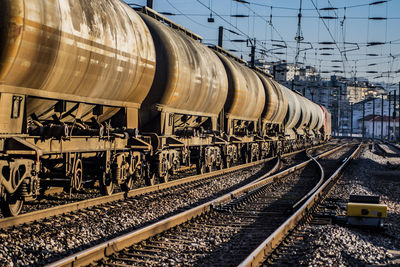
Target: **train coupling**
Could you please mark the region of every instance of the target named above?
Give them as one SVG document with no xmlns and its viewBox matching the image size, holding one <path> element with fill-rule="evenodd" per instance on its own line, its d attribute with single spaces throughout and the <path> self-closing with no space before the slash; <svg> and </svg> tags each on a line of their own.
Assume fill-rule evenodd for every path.
<svg viewBox="0 0 400 267">
<path fill-rule="evenodd" d="M 384 226 L 383 221 L 387 216 L 388 208 L 386 204 L 380 204 L 380 197 L 378 196 L 352 195 L 351 195 L 348 203 L 347 204 L 347 224 L 354 226 L 378 227 L 380 228 Z"/>
</svg>

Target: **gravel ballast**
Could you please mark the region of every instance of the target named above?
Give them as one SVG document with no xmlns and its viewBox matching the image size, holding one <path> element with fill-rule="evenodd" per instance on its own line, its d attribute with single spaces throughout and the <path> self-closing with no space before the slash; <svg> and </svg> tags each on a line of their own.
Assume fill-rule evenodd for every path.
<svg viewBox="0 0 400 267">
<path fill-rule="evenodd" d="M 327 199 L 340 199 L 342 204 L 347 202 L 351 194 L 366 195 L 380 195 L 381 202 L 387 205 L 389 210 L 388 217 L 385 221 L 385 228 L 380 230 L 328 224 L 322 225 L 311 224 L 303 226 L 290 238 L 287 245 L 280 248 L 284 253 L 272 261 L 275 266 L 294 264 L 308 266 L 354 266 L 377 265 L 400 265 L 400 177 L 381 175 L 376 175 L 391 171 L 400 165 L 400 157 L 396 155 L 385 158 L 366 148 L 362 152 L 358 159 L 354 161 L 328 195 Z M 339 205 L 335 214 L 345 215 L 345 206 Z"/>
<path fill-rule="evenodd" d="M 94 207 L 87 210 L 74 212 L 26 225 L 16 226 L 0 231 L 0 266 L 29 265 L 42 265 L 110 239 L 116 236 L 138 228 L 187 208 L 212 199 L 258 177 L 268 170 L 259 165 L 248 169 L 226 175 L 222 178 L 211 180 L 205 185 L 192 186 L 185 189 L 177 189 L 173 191 L 166 191 L 137 197 L 124 201 Z M 288 158 L 287 165 L 295 160 Z"/>
<path fill-rule="evenodd" d="M 212 179 L 205 184 L 167 191 L 136 197 L 127 201 L 120 201 L 115 203 L 98 206 L 90 209 L 48 219 L 27 225 L 16 226 L 0 231 L 0 266 L 31 265 L 41 265 L 62 257 L 89 247 L 127 232 L 179 211 L 209 200 L 230 190 L 238 185 L 255 179 L 269 169 L 259 165 L 226 175 L 218 179 Z"/>
</svg>

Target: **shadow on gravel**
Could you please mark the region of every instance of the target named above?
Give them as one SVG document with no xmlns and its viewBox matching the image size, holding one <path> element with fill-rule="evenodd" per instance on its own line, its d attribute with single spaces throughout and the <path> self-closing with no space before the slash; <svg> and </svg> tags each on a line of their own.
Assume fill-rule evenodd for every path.
<svg viewBox="0 0 400 267">
<path fill-rule="evenodd" d="M 388 147 L 391 151 L 392 152 L 388 154 L 392 156 L 395 157 L 400 157 L 400 149 L 397 147 L 392 145 L 388 145 Z"/>
<path fill-rule="evenodd" d="M 400 154 L 396 153 L 386 153 L 386 157 L 389 158 L 396 158 L 400 157 Z"/>
<path fill-rule="evenodd" d="M 389 200 L 399 202 L 400 200 L 400 177 L 390 175 L 392 170 L 387 164 L 380 164 L 370 159 L 361 158 L 356 161 L 357 166 L 354 166 L 354 169 L 362 169 L 361 171 L 351 172 L 352 176 L 356 178 L 360 184 L 366 187 L 374 194 L 381 196 L 386 196 Z M 386 171 L 389 175 L 384 175 Z"/>
<path fill-rule="evenodd" d="M 351 254 L 347 252 L 343 251 L 340 252 L 342 253 L 340 253 L 344 263 L 348 266 L 364 266 L 367 264 L 369 263 L 364 260 L 360 259 L 354 256 L 354 254 Z"/>
</svg>

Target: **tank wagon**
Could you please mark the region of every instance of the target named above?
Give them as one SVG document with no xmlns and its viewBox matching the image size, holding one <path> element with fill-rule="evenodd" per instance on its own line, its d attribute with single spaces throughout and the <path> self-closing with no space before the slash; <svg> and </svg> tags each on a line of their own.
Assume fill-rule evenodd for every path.
<svg viewBox="0 0 400 267">
<path fill-rule="evenodd" d="M 168 182 L 168 177 L 183 166 L 196 165 L 198 173 L 226 167 L 238 161 L 249 162 L 330 139 L 330 114 L 327 110 L 279 84 L 261 70 L 249 68 L 245 62 L 219 47 L 208 47 L 202 44 L 200 37 L 147 7 L 136 11 L 118 0 L 83 1 L 79 0 L 0 0 L 0 207 L 6 216 L 16 216 L 20 211 L 24 201 L 35 198 L 45 186 L 61 181 L 69 190 L 80 190 L 85 182 L 98 181 L 103 194 L 111 194 L 117 185 L 126 190 L 132 189 L 135 180 L 142 179 L 150 186 L 158 176 L 160 182 Z"/>
</svg>

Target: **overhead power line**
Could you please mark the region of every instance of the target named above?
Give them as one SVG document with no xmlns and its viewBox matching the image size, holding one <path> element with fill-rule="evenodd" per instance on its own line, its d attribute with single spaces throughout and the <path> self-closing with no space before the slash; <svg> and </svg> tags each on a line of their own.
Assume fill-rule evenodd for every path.
<svg viewBox="0 0 400 267">
<path fill-rule="evenodd" d="M 171 7 L 173 8 L 179 13 L 194 23 L 201 26 L 205 28 L 212 29 L 214 30 L 214 28 L 200 23 L 192 19 L 192 18 L 187 15 L 186 15 L 178 9 L 168 0 L 166 0 Z"/>
<path fill-rule="evenodd" d="M 377 1 L 369 3 L 363 4 L 353 5 L 338 7 L 334 8 L 336 9 L 348 9 L 364 7 L 368 6 L 381 4 L 389 2 L 393 1 L 392 0 L 388 0 L 386 1 Z M 288 7 L 272 5 L 264 4 L 257 3 L 249 1 L 244 1 L 249 5 L 261 6 L 265 7 L 277 9 L 288 10 L 299 10 L 296 8 Z M 305 8 L 302 10 L 313 10 L 315 9 L 309 8 Z M 323 10 L 325 9 L 321 9 L 319 10 Z M 237 0 L 233 0 L 235 1 Z"/>
<path fill-rule="evenodd" d="M 226 23 L 232 28 L 236 29 L 239 33 L 246 37 L 248 40 L 253 39 L 253 38 L 248 35 L 248 34 L 244 32 L 240 29 L 224 18 L 217 13 L 218 12 L 213 11 L 214 14 Z M 211 11 L 209 7 L 199 0 L 196 0 L 197 2 L 207 9 Z M 259 44 L 266 50 L 268 50 L 262 43 L 261 45 L 257 40 L 257 44 Z M 277 58 L 279 58 L 274 55 L 271 55 Z M 253 12 L 256 14 L 254 11 Z"/>
<path fill-rule="evenodd" d="M 339 52 L 340 52 L 343 62 L 343 70 L 346 71 L 346 69 L 345 60 L 348 64 L 347 60 L 347 56 L 344 54 L 343 56 L 343 53 L 340 48 L 337 42 L 334 37 L 325 21 L 325 20 L 322 19 L 322 21 L 330 36 Z M 321 18 L 321 14 L 319 10 L 314 2 L 314 0 L 310 0 L 318 14 Z"/>
</svg>

